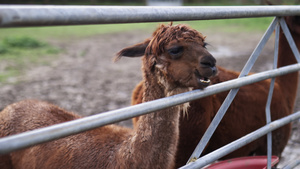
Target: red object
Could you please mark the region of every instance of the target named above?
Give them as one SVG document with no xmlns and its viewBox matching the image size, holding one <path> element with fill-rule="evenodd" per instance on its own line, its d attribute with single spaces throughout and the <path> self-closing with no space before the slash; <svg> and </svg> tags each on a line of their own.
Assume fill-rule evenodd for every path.
<svg viewBox="0 0 300 169">
<path fill-rule="evenodd" d="M 205 169 L 266 169 L 267 167 L 267 156 L 250 156 L 248 157 L 244 157 L 231 159 L 223 161 L 218 162 L 205 167 Z M 279 158 L 276 156 L 272 156 L 271 162 L 271 166 L 273 166 L 279 162 Z"/>
</svg>

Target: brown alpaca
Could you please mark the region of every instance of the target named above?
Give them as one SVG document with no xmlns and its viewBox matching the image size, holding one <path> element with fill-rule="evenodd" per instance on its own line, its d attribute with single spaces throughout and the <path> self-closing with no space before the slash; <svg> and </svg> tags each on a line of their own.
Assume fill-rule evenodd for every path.
<svg viewBox="0 0 300 169">
<path fill-rule="evenodd" d="M 163 169 L 174 168 L 175 153 L 176 153 L 179 134 L 179 122 L 180 112 L 186 108 L 187 104 L 172 107 L 142 116 L 134 129 L 123 128 L 115 125 L 110 125 L 88 131 L 82 133 L 35 146 L 0 156 L 0 168 L 81 168 L 120 168 L 124 169 L 145 168 L 159 168 Z M 140 55 L 141 49 L 146 53 L 143 59 L 143 86 L 144 92 L 143 102 L 149 101 L 184 92 L 188 91 L 192 88 L 205 88 L 209 83 L 209 78 L 216 73 L 215 60 L 205 49 L 204 37 L 198 32 L 183 25 L 173 26 L 167 26 L 161 25 L 154 33 L 152 39 L 147 40 L 143 43 L 130 47 L 124 49 L 118 53 L 117 59 L 123 56 L 133 56 Z M 48 103 L 32 100 L 26 100 L 7 106 L 0 114 L 0 137 L 11 135 L 80 118 L 79 116 L 66 111 Z M 177 67 L 181 67 L 179 72 Z"/>
<path fill-rule="evenodd" d="M 242 87 L 238 93 L 223 119 L 215 132 L 205 150 L 204 154 L 211 152 L 249 133 L 261 127 L 266 124 L 265 111 L 266 102 L 270 84 L 270 80 L 266 80 L 257 83 Z M 180 116 L 180 133 L 178 149 L 176 155 L 176 168 L 184 165 L 187 161 L 209 125 L 228 93 L 228 92 L 221 93 L 190 102 L 190 106 L 188 110 L 188 116 Z M 272 120 L 279 119 L 292 113 L 295 101 L 298 81 L 298 74 L 297 72 L 275 78 L 276 79 L 274 93 L 271 106 L 271 113 Z M 267 151 L 266 136 L 237 150 L 224 158 L 229 158 L 252 155 L 266 155 Z M 273 132 L 273 146 L 272 151 L 274 155 L 280 156 L 283 150 L 286 145 L 290 135 L 291 125 L 289 124 Z M 297 63 L 282 31 L 280 35 L 279 52 L 278 67 Z M 210 80 L 212 84 L 220 83 L 226 81 L 237 78 L 240 73 L 218 67 L 219 74 Z M 300 21 L 299 17 L 285 17 L 298 48 L 300 48 Z M 141 103 L 143 88 L 142 82 L 140 82 L 133 91 L 132 98 L 132 105 Z M 134 126 L 138 126 L 139 117 L 133 119 Z"/>
</svg>

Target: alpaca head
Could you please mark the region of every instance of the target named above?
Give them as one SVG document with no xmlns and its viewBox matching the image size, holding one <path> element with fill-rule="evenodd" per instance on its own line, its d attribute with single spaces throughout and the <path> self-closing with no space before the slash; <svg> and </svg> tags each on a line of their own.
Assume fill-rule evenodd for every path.
<svg viewBox="0 0 300 169">
<path fill-rule="evenodd" d="M 132 57 L 143 56 L 143 68 L 145 72 L 155 75 L 159 74 L 162 78 L 165 84 L 171 85 L 174 88 L 199 88 L 201 89 L 208 86 L 210 82 L 209 78 L 215 75 L 217 71 L 215 64 L 216 64 L 216 60 L 206 49 L 205 37 L 200 33 L 193 29 L 192 29 L 185 25 L 178 25 L 174 26 L 170 25 L 160 25 L 153 34 L 152 38 L 148 39 L 143 42 L 122 50 L 118 53 L 117 58 L 123 56 Z"/>
</svg>

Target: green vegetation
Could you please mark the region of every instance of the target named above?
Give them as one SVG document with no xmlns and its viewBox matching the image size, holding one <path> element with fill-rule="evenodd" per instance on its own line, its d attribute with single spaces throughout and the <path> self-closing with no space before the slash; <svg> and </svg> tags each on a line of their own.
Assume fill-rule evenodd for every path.
<svg viewBox="0 0 300 169">
<path fill-rule="evenodd" d="M 58 54 L 60 50 L 51 46 L 48 44 L 29 37 L 23 36 L 18 37 L 8 36 L 10 37 L 3 38 L 0 42 L 0 62 L 6 63 L 2 65 L 0 76 L 0 82 L 4 82 L 10 77 L 19 75 L 27 66 L 31 66 L 37 64 L 48 64 L 47 60 L 49 55 L 53 55 Z"/>
<path fill-rule="evenodd" d="M 10 47 L 13 48 L 30 49 L 39 48 L 45 46 L 46 46 L 46 44 L 29 37 L 17 37 L 11 38 L 13 37 L 7 37 L 9 38 L 4 38 L 3 41 L 4 46 Z"/>
</svg>

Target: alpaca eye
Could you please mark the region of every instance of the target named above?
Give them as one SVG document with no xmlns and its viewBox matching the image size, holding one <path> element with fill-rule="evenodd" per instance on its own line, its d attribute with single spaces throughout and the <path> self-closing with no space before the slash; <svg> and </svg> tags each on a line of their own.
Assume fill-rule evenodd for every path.
<svg viewBox="0 0 300 169">
<path fill-rule="evenodd" d="M 184 49 L 183 46 L 177 46 L 179 47 L 174 47 L 169 49 L 168 52 L 171 56 L 173 58 L 171 59 L 176 59 L 180 58 L 181 54 L 182 54 Z"/>
<path fill-rule="evenodd" d="M 204 47 L 206 50 L 208 43 L 204 42 L 203 48 Z"/>
</svg>

